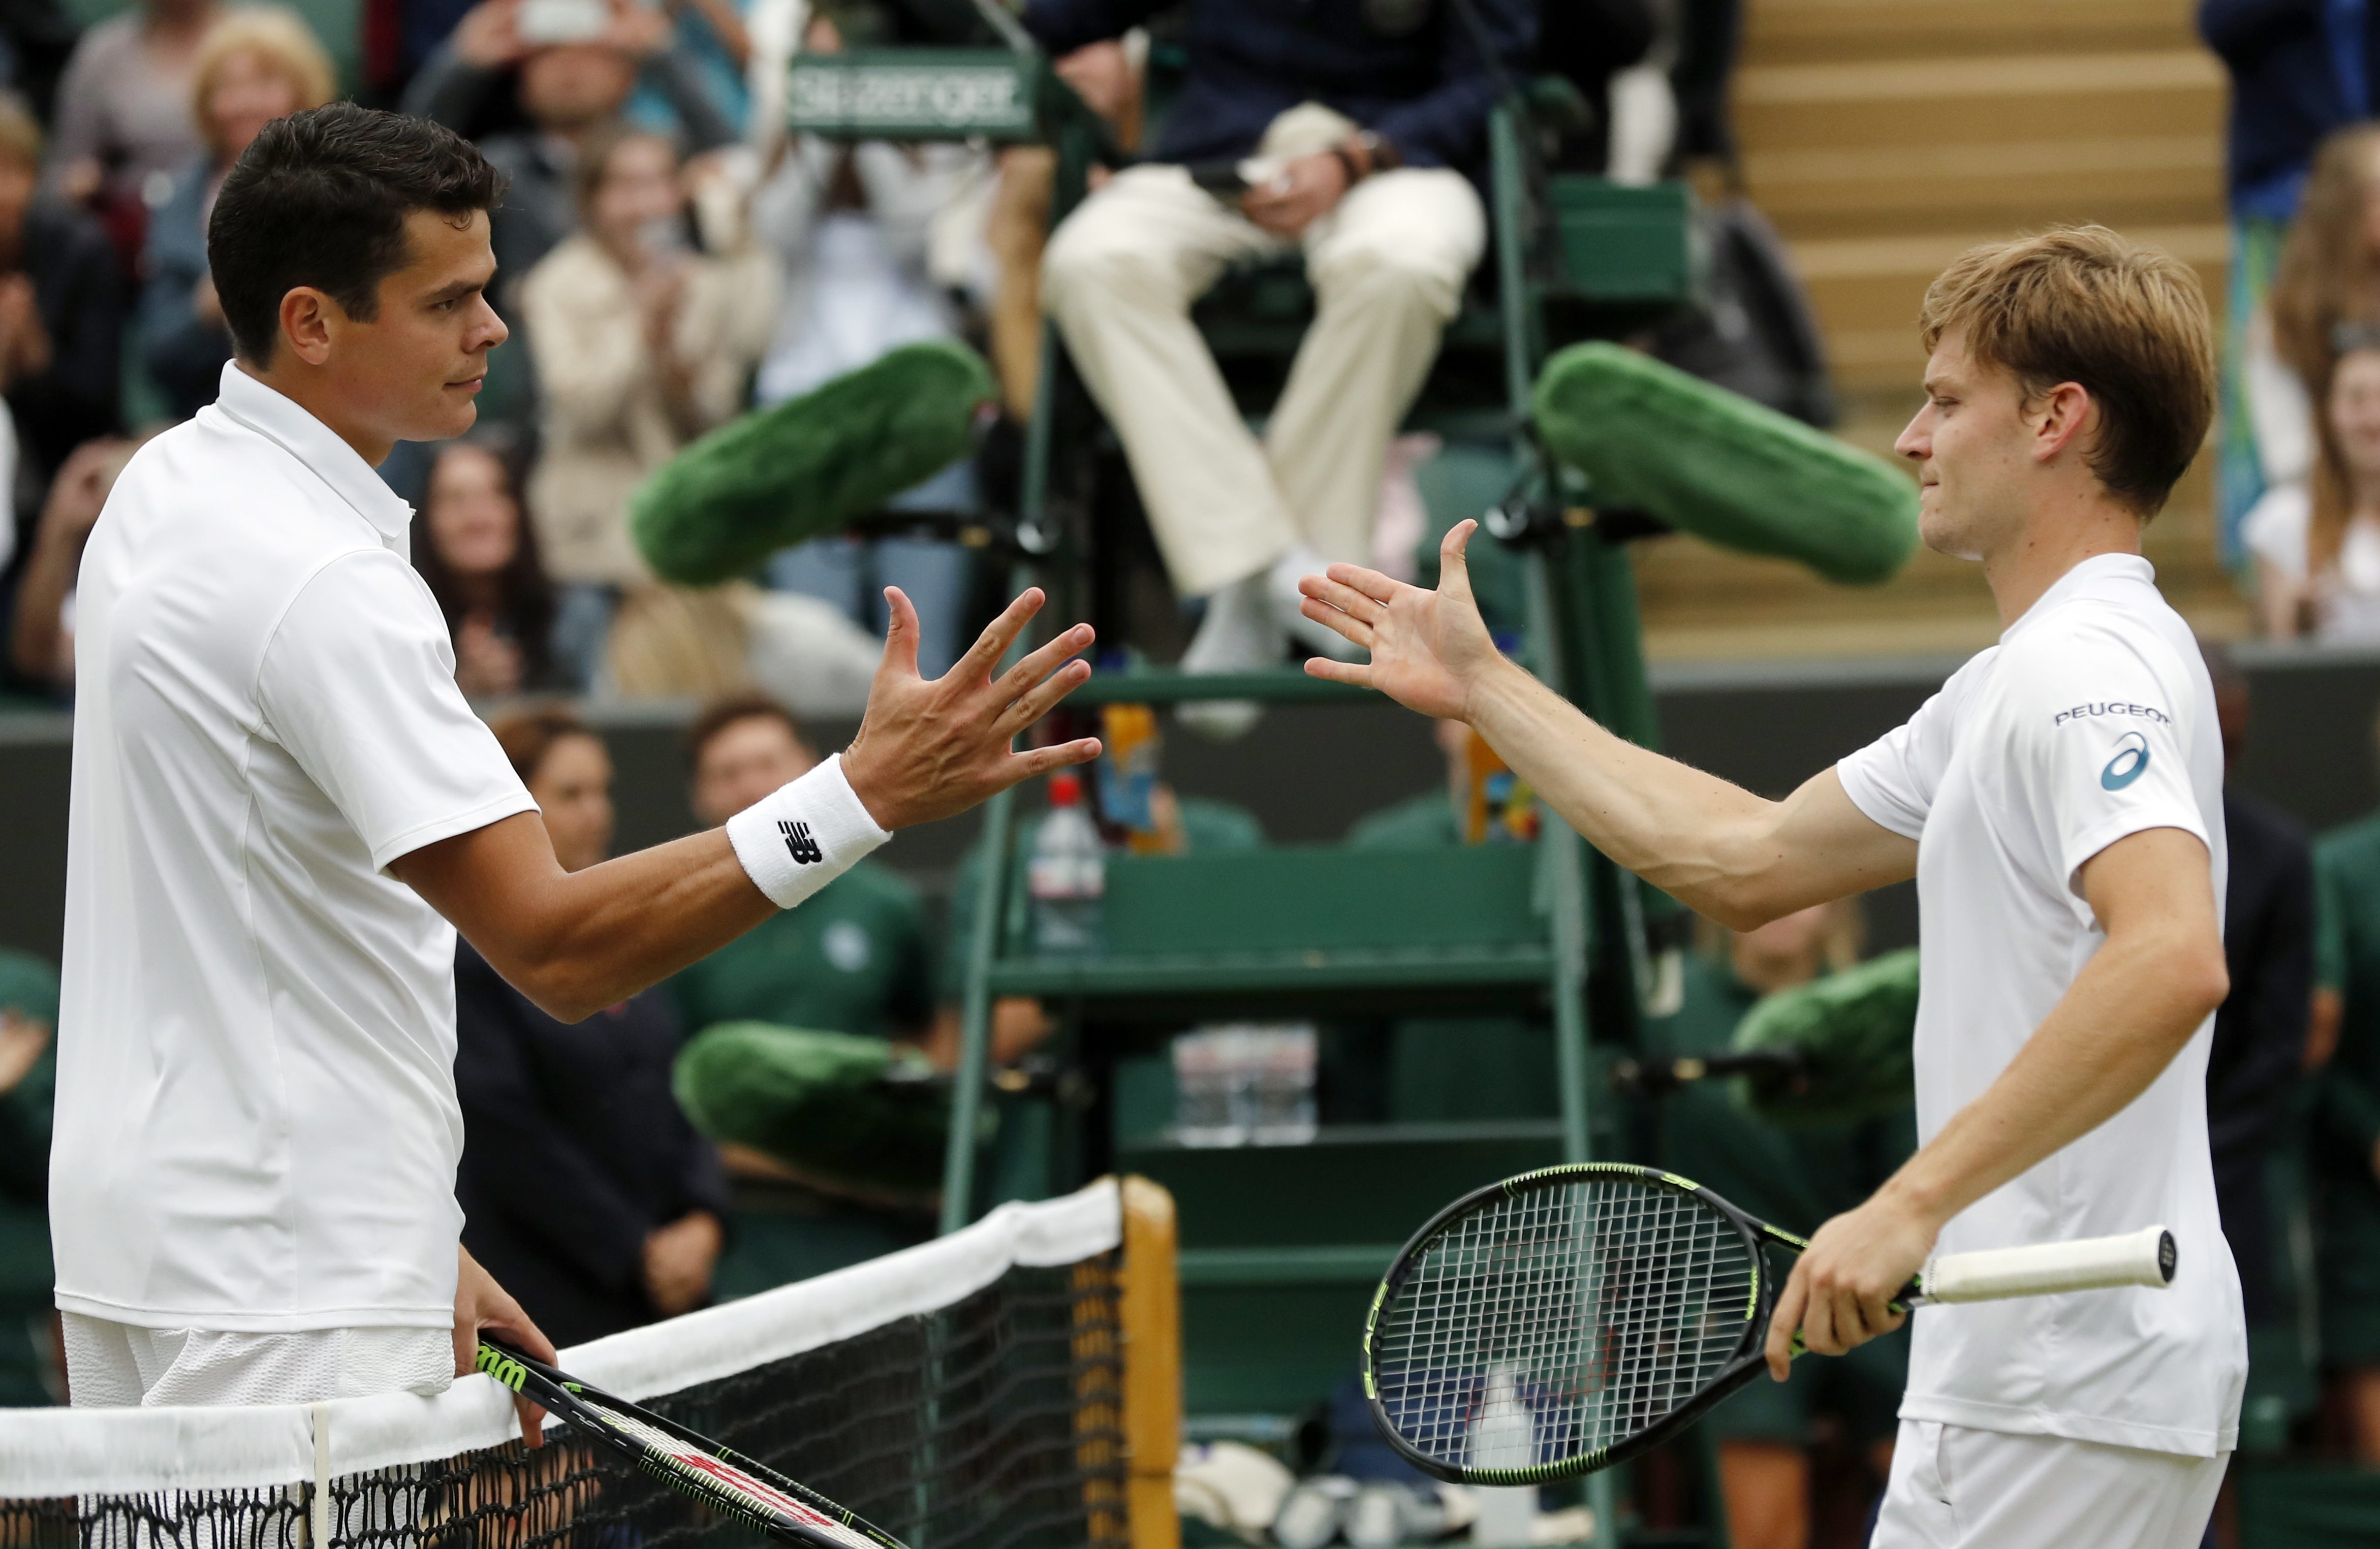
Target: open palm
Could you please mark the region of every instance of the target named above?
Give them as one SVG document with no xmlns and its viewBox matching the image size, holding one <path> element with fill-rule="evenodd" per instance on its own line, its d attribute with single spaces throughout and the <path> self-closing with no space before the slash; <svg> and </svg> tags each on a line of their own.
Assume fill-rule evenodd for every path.
<svg viewBox="0 0 2380 1549">
<path fill-rule="evenodd" d="M 1307 575 L 1300 581 L 1303 612 L 1371 652 L 1369 662 L 1350 664 L 1314 658 L 1305 666 L 1310 675 L 1377 689 L 1419 713 L 1441 719 L 1466 719 L 1471 694 L 1483 676 L 1505 664 L 1479 613 L 1468 577 L 1464 551 L 1477 523 L 1464 520 L 1451 529 L 1440 544 L 1440 580 L 1436 591 L 1421 589 L 1369 569 L 1344 563 L 1330 564 L 1326 575 Z"/>
</svg>

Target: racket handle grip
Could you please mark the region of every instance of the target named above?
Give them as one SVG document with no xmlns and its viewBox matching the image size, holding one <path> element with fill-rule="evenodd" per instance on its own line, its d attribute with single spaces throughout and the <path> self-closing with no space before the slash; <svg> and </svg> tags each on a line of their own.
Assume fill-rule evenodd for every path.
<svg viewBox="0 0 2380 1549">
<path fill-rule="evenodd" d="M 1936 1256 L 1920 1276 L 1920 1295 L 1928 1303 L 1958 1303 L 2126 1286 L 2166 1287 L 2171 1283 L 2177 1262 L 2177 1247 L 2172 1234 L 2158 1225 L 2123 1235 Z"/>
</svg>

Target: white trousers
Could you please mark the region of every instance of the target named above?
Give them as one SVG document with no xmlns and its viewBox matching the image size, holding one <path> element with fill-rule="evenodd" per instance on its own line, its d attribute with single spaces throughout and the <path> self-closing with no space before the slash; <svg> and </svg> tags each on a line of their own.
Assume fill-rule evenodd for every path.
<svg viewBox="0 0 2380 1549">
<path fill-rule="evenodd" d="M 1402 168 L 1367 177 L 1294 240 L 1266 231 L 1194 184 L 1183 167 L 1152 164 L 1125 169 L 1071 214 L 1053 234 L 1043 259 L 1043 297 L 1080 372 L 1121 439 L 1176 590 L 1204 596 L 1266 567 L 1301 540 L 1328 560 L 1367 563 L 1387 443 L 1421 386 L 1487 239 L 1478 195 L 1457 172 Z M 1232 263 L 1288 252 L 1301 246 L 1318 307 L 1260 444 L 1248 431 L 1188 312 Z M 1324 149 L 1353 127 L 1333 112 L 1309 105 L 1286 112 L 1268 134 L 1260 154 L 1281 158 Z"/>
<path fill-rule="evenodd" d="M 2011 1434 L 1905 1419 L 1899 1425 L 1890 1477 L 1871 1549 L 2198 1549 L 2229 1458 L 2200 1458 L 2042 1435 Z"/>
<path fill-rule="evenodd" d="M 454 1356 L 451 1330 L 402 1327 L 338 1328 L 265 1334 L 143 1327 L 67 1313 L 62 1313 L 71 1404 L 84 1408 L 305 1403 L 399 1391 L 433 1395 L 452 1383 Z"/>
</svg>

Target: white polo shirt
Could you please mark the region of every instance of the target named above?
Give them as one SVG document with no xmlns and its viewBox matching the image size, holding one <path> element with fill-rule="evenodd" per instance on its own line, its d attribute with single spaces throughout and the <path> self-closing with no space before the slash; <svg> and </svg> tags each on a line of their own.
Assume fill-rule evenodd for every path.
<svg viewBox="0 0 2380 1549">
<path fill-rule="evenodd" d="M 449 1325 L 461 1218 L 452 1187 L 464 1133 L 455 1091 L 454 929 L 383 867 L 414 849 L 535 806 L 455 684 L 446 627 L 407 557 L 408 510 L 355 452 L 293 402 L 227 364 L 218 403 L 140 448 L 116 482 L 80 566 L 67 913 L 50 1205 L 60 1309 L 136 1325 L 243 1331 Z"/>
<path fill-rule="evenodd" d="M 2105 940 L 2076 878 L 2081 865 L 2119 839 L 2155 828 L 2180 829 L 2206 842 L 2218 911 L 2227 877 L 2222 755 L 2210 682 L 2189 628 L 2155 589 L 2153 567 L 2136 556 L 2098 556 L 2073 568 L 1901 727 L 1837 767 L 1850 798 L 1876 822 L 1917 841 L 1922 953 L 1915 1050 L 1919 1134 L 1928 1140 L 1999 1076 Z M 2204 1097 L 2212 1017 L 2147 1090 L 2107 1122 L 1954 1216 L 1937 1242 L 1944 1253 L 2115 1234 L 2163 1223 L 2180 1246 L 2178 1276 L 2168 1289 L 2131 1289 L 1919 1310 L 1902 1416 L 1981 1429 L 2042 1434 L 2204 1457 L 2233 1447 L 2247 1355 L 2239 1284 L 2216 1212 Z"/>
</svg>

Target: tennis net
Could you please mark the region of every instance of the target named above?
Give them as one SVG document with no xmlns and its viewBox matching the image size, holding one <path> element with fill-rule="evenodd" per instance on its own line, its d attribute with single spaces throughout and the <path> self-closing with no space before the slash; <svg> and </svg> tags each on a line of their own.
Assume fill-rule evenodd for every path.
<svg viewBox="0 0 2380 1549">
<path fill-rule="evenodd" d="M 880 1260 L 563 1351 L 563 1369 L 762 1460 L 875 1521 L 917 1549 L 1124 1549 L 1119 1192 L 1111 1180 L 1056 1202 L 1005 1206 L 964 1231 Z M 237 1546 L 635 1549 L 754 1543 L 750 1530 L 714 1515 L 552 1424 L 542 1449 L 522 1446 L 507 1392 L 475 1375 L 433 1399 L 402 1394 L 320 1404 L 225 1409 L 0 1411 L 0 1549 L 79 1544 L 228 1549 Z"/>
</svg>

